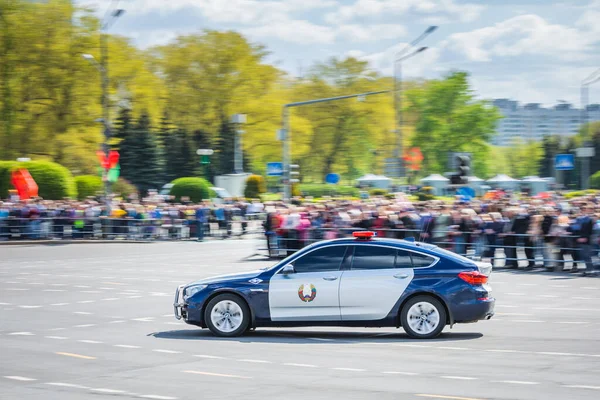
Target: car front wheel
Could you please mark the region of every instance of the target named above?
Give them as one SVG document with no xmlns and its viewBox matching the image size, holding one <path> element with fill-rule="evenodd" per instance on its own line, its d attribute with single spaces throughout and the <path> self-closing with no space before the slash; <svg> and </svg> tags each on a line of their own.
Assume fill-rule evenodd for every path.
<svg viewBox="0 0 600 400">
<path fill-rule="evenodd" d="M 250 321 L 250 312 L 245 302 L 238 296 L 231 294 L 221 294 L 212 299 L 206 307 L 204 317 L 206 325 L 213 334 L 223 337 L 230 337 L 239 336 L 247 331 Z"/>
<path fill-rule="evenodd" d="M 441 333 L 445 326 L 447 317 L 445 309 L 440 301 L 430 296 L 422 295 L 424 296 L 417 296 L 409 300 L 404 306 L 401 313 L 401 324 L 406 333 L 412 338 L 423 339 L 429 339 L 437 337 Z"/>
</svg>

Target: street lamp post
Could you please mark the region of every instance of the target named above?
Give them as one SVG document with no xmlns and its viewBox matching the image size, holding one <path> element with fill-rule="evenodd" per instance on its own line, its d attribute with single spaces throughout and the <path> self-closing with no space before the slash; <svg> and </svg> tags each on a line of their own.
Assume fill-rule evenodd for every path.
<svg viewBox="0 0 600 400">
<path fill-rule="evenodd" d="M 204 174 L 207 181 L 210 181 L 209 176 L 209 172 L 208 168 L 209 168 L 210 161 L 209 157 L 214 154 L 214 150 L 212 149 L 197 149 L 197 150 L 196 154 L 200 156 L 201 156 L 201 162 L 200 162 L 204 167 Z"/>
<path fill-rule="evenodd" d="M 241 125 L 246 123 L 246 114 L 236 114 L 231 117 L 231 122 L 235 125 L 235 129 L 236 135 L 235 134 L 234 155 L 234 172 L 237 174 L 243 174 L 243 159 L 242 136 L 244 131 L 240 129 Z"/>
<path fill-rule="evenodd" d="M 403 131 L 402 133 L 403 125 L 402 102 L 402 76 L 401 63 L 407 59 L 412 57 L 417 54 L 425 51 L 428 47 L 422 47 L 412 52 L 407 54 L 407 52 L 422 40 L 437 29 L 437 26 L 430 26 L 418 37 L 406 46 L 402 50 L 395 54 L 394 61 L 394 97 L 395 119 L 397 141 L 395 154 L 394 156 L 398 159 L 397 170 L 398 177 L 403 176 L 403 162 L 402 158 L 403 148 Z"/>
<path fill-rule="evenodd" d="M 283 106 L 282 121 L 282 129 L 279 130 L 277 138 L 283 142 L 283 170 L 284 201 L 289 201 L 291 197 L 291 166 L 291 153 L 290 114 L 290 108 L 326 102 L 342 100 L 352 98 L 364 99 L 368 96 L 392 92 L 392 90 L 386 90 L 382 91 L 370 92 L 365 93 L 348 95 L 328 98 L 324 98 L 286 104 Z"/>
<path fill-rule="evenodd" d="M 99 64 L 91 54 L 82 54 L 83 58 L 87 60 L 95 66 L 100 71 L 101 79 L 101 87 L 102 93 L 101 98 L 102 108 L 103 136 L 104 138 L 102 148 L 106 158 L 108 159 L 109 153 L 109 140 L 111 136 L 111 128 L 108 92 L 109 88 L 108 59 L 108 30 L 116 20 L 119 17 L 124 14 L 125 10 L 121 9 L 115 9 L 111 11 L 112 7 L 106 13 L 101 29 L 100 38 L 100 62 Z M 110 201 L 109 197 L 110 191 L 108 177 L 103 175 L 105 203 L 107 208 L 107 212 L 110 212 Z M 115 5 L 118 1 L 112 3 Z"/>
</svg>

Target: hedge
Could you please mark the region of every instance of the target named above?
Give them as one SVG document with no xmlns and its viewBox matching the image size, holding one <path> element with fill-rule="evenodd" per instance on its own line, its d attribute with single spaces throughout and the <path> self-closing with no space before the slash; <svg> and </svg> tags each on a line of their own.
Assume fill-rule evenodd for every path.
<svg viewBox="0 0 600 400">
<path fill-rule="evenodd" d="M 593 189 L 600 189 L 600 171 L 599 171 L 595 173 L 590 177 L 590 187 Z"/>
<path fill-rule="evenodd" d="M 119 178 L 116 182 L 112 184 L 111 188 L 111 192 L 119 195 L 124 198 L 128 197 L 132 194 L 138 192 L 136 187 L 130 182 L 123 178 Z"/>
<path fill-rule="evenodd" d="M 102 180 L 99 176 L 91 175 L 83 175 L 74 177 L 77 188 L 77 196 L 79 200 L 83 200 L 90 196 L 96 196 L 99 192 L 103 192 L 104 186 Z"/>
<path fill-rule="evenodd" d="M 369 195 L 372 196 L 384 196 L 389 193 L 388 192 L 386 189 L 379 188 L 376 188 L 369 190 Z"/>
<path fill-rule="evenodd" d="M 212 191 L 210 190 L 211 184 L 206 180 L 202 178 L 192 177 L 185 177 L 177 179 L 172 182 L 173 186 L 170 191 L 170 195 L 175 196 L 175 201 L 180 202 L 182 197 L 189 197 L 192 202 L 196 203 L 205 199 L 209 199 L 212 195 Z"/>
<path fill-rule="evenodd" d="M 360 192 L 358 188 L 356 188 L 349 186 L 344 186 L 328 184 L 300 184 L 298 188 L 302 195 L 307 196 L 317 197 L 330 196 L 359 197 Z"/>
<path fill-rule="evenodd" d="M 266 184 L 265 180 L 262 176 L 258 175 L 252 175 L 247 178 L 246 182 L 246 186 L 244 192 L 244 196 L 249 199 L 255 199 L 260 198 L 260 195 L 266 192 Z"/>
<path fill-rule="evenodd" d="M 19 168 L 23 168 L 27 169 L 38 186 L 38 195 L 43 198 L 49 200 L 59 200 L 66 197 L 75 198 L 77 194 L 77 190 L 75 181 L 69 170 L 60 164 L 48 161 L 30 161 L 21 163 L 9 161 L 0 162 L 0 198 L 6 198 L 8 195 L 8 190 L 13 188 L 10 182 L 11 171 Z"/>
</svg>

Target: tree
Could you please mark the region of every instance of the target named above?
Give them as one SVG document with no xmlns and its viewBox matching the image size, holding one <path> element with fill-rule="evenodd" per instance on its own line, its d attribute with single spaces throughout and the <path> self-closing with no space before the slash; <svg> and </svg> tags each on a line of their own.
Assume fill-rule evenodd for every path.
<svg viewBox="0 0 600 400">
<path fill-rule="evenodd" d="M 432 80 L 408 91 L 406 95 L 408 101 L 407 110 L 416 115 L 415 133 L 412 139 L 412 145 L 419 147 L 424 155 L 424 169 L 429 173 L 442 173 L 447 171 L 448 152 L 472 152 L 474 156 L 473 163 L 473 172 L 477 175 L 488 176 L 486 161 L 489 157 L 490 148 L 488 144 L 495 132 L 496 122 L 500 117 L 496 109 L 484 101 L 475 100 L 473 93 L 468 82 L 468 74 L 464 72 L 453 72 L 441 80 Z"/>
<path fill-rule="evenodd" d="M 540 163 L 539 176 L 542 177 L 551 177 L 555 176 L 555 159 L 556 155 L 561 153 L 563 150 L 561 146 L 561 137 L 557 135 L 553 135 L 551 136 L 544 136 L 541 145 L 542 147 L 543 157 Z"/>
<path fill-rule="evenodd" d="M 121 176 L 130 181 L 138 188 L 142 195 L 146 194 L 149 189 L 159 189 L 164 182 L 162 177 L 163 172 L 158 145 L 154 134 L 151 129 L 150 120 L 147 114 L 143 113 L 137 122 L 133 130 L 126 135 L 120 146 L 120 154 Z"/>
<path fill-rule="evenodd" d="M 169 182 L 177 178 L 189 176 L 193 176 L 197 168 L 197 158 L 194 147 L 193 142 L 184 130 L 180 129 L 169 134 L 164 139 L 165 175 L 165 181 Z"/>
</svg>

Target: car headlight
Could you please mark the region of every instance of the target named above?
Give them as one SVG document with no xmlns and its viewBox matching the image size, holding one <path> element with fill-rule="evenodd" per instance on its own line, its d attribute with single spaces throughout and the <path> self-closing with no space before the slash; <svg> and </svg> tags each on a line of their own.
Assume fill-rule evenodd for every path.
<svg viewBox="0 0 600 400">
<path fill-rule="evenodd" d="M 185 301 L 200 291 L 206 288 L 209 285 L 193 285 L 195 286 L 190 286 L 185 288 L 183 297 Z"/>
</svg>

